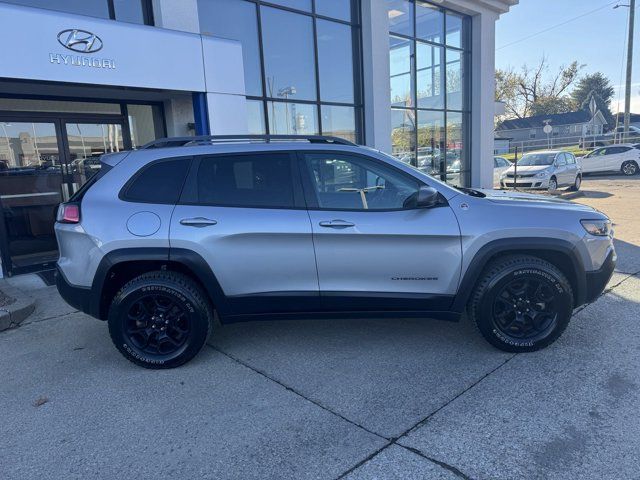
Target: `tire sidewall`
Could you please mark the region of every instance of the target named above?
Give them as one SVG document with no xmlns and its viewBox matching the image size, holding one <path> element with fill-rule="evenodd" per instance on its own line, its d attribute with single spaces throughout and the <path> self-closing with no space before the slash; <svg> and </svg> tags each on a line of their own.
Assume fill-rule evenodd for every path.
<svg viewBox="0 0 640 480">
<path fill-rule="evenodd" d="M 548 189 L 552 191 L 557 190 L 558 186 L 557 179 L 554 177 L 552 177 L 549 181 Z M 556 183 L 555 184 L 553 187 L 552 185 L 552 181 Z"/>
<path fill-rule="evenodd" d="M 621 169 L 623 174 L 627 176 L 632 176 L 638 173 L 638 166 L 635 162 L 631 161 L 627 161 L 625 162 L 624 162 Z M 630 166 L 634 169 L 631 173 L 627 173 L 625 170 L 625 166 Z"/>
<path fill-rule="evenodd" d="M 573 297 L 569 286 L 556 276 L 553 272 L 539 266 L 531 266 L 521 265 L 501 272 L 493 278 L 486 288 L 477 306 L 478 327 L 488 341 L 499 348 L 511 351 L 533 351 L 548 345 L 554 341 L 563 332 L 571 317 L 573 309 Z M 554 290 L 558 307 L 558 316 L 555 326 L 543 337 L 531 339 L 518 339 L 507 336 L 496 327 L 493 320 L 493 308 L 495 296 L 500 293 L 503 287 L 512 280 L 527 278 L 546 281 Z"/>
<path fill-rule="evenodd" d="M 208 333 L 208 323 L 207 312 L 199 306 L 196 298 L 186 289 L 165 280 L 146 280 L 135 285 L 126 286 L 115 298 L 110 309 L 108 320 L 110 334 L 116 347 L 127 358 L 137 364 L 154 368 L 169 368 L 180 365 L 191 359 L 198 353 L 207 337 Z M 176 351 L 166 355 L 154 355 L 140 350 L 129 339 L 125 331 L 125 325 L 126 317 L 131 306 L 146 295 L 160 294 L 169 297 L 182 307 L 185 312 L 189 316 L 190 332 L 185 344 Z"/>
</svg>

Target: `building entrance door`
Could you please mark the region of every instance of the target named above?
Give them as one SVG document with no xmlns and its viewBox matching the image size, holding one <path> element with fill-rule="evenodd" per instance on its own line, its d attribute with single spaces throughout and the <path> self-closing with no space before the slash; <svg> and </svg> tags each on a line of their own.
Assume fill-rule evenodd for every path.
<svg viewBox="0 0 640 480">
<path fill-rule="evenodd" d="M 58 204 L 65 201 L 100 169 L 99 158 L 102 154 L 120 151 L 130 147 L 130 141 L 123 117 L 104 116 L 75 118 L 46 115 L 42 117 L 31 115 L 27 118 L 21 115 L 16 117 L 0 117 L 0 203 L 2 214 L 0 225 L 0 244 L 4 274 L 11 275 L 53 267 L 58 255 L 57 245 L 53 228 Z"/>
</svg>

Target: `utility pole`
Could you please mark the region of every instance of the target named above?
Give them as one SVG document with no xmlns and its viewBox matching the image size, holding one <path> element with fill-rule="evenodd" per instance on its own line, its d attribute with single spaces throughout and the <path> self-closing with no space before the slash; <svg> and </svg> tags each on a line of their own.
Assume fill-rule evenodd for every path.
<svg viewBox="0 0 640 480">
<path fill-rule="evenodd" d="M 625 95 L 624 126 L 624 142 L 628 141 L 629 133 L 631 99 L 632 60 L 633 58 L 634 21 L 636 0 L 630 0 L 629 6 L 630 10 L 629 15 L 628 42 L 626 72 Z"/>
</svg>

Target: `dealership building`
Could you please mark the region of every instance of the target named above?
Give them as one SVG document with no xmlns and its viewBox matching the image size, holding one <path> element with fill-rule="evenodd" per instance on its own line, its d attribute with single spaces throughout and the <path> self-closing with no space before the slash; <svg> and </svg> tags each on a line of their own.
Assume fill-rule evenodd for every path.
<svg viewBox="0 0 640 480">
<path fill-rule="evenodd" d="M 0 224 L 0 249 L 3 276 L 51 267 L 57 256 L 53 224 L 57 204 L 65 200 L 99 169 L 100 154 L 134 148 L 163 136 L 247 134 L 333 135 L 378 148 L 446 181 L 462 185 L 492 187 L 493 149 L 495 21 L 518 0 L 105 0 L 0 0 L 0 59 L 0 202 L 4 216 Z"/>
</svg>

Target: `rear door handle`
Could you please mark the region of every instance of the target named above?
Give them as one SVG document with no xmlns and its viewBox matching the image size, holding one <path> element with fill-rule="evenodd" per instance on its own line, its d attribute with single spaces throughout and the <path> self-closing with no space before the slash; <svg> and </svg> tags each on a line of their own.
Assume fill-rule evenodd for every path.
<svg viewBox="0 0 640 480">
<path fill-rule="evenodd" d="M 216 220 L 210 219 L 203 217 L 196 217 L 192 218 L 187 218 L 180 220 L 180 224 L 186 226 L 190 226 L 199 228 L 216 225 L 218 223 Z"/>
<path fill-rule="evenodd" d="M 341 220 L 337 220 L 327 221 L 323 221 L 319 222 L 319 225 L 323 227 L 330 228 L 334 228 L 339 229 L 344 228 L 351 227 L 355 226 L 355 224 L 347 221 Z"/>
</svg>

